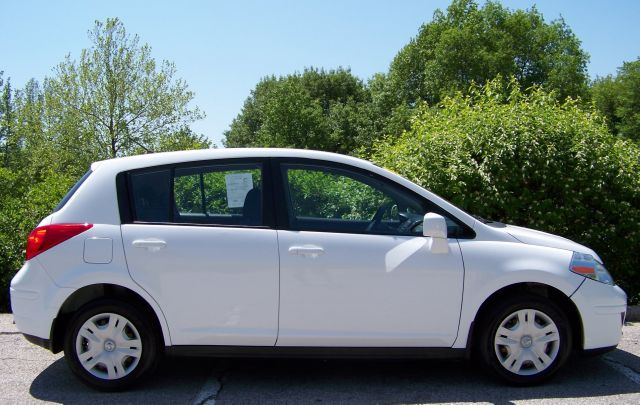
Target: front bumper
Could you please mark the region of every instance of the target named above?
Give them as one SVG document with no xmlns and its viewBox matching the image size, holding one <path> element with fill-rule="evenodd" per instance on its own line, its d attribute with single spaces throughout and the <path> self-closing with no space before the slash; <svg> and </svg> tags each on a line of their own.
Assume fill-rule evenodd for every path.
<svg viewBox="0 0 640 405">
<path fill-rule="evenodd" d="M 620 287 L 608 285 L 591 279 L 586 279 L 578 289 L 571 297 L 572 301 L 576 304 L 582 319 L 584 343 L 583 349 L 588 350 L 614 347 L 619 343 L 622 333 L 622 328 L 627 308 L 627 297 L 625 293 Z"/>
<path fill-rule="evenodd" d="M 51 351 L 52 349 L 51 345 L 51 341 L 48 339 L 44 339 L 39 337 L 26 334 L 23 334 L 23 335 L 27 341 L 31 343 L 44 348 Z"/>
</svg>

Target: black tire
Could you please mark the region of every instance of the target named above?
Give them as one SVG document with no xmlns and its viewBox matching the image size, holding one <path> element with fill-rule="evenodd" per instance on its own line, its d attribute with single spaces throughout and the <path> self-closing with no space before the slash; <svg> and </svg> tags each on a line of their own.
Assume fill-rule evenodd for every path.
<svg viewBox="0 0 640 405">
<path fill-rule="evenodd" d="M 500 302 L 486 313 L 482 318 L 479 325 L 482 329 L 479 335 L 478 345 L 480 358 L 484 364 L 500 378 L 514 385 L 534 385 L 548 380 L 565 363 L 571 352 L 572 344 L 572 336 L 569 322 L 563 311 L 551 301 L 539 296 L 528 294 L 510 297 Z M 507 329 L 519 330 L 520 320 L 518 313 L 523 314 L 527 326 L 532 313 L 535 327 L 556 327 L 558 339 L 546 343 L 547 335 L 536 337 L 528 333 L 516 340 L 516 333 L 509 336 L 505 334 L 497 335 L 498 329 L 504 324 Z M 557 334 L 550 330 L 548 339 L 553 339 Z M 527 312 L 517 312 L 524 310 L 534 310 Z M 511 344 L 501 344 L 508 340 Z M 512 345 L 514 341 L 518 341 L 518 345 Z M 537 359 L 534 364 L 533 355 Z M 536 329 L 536 334 L 542 329 Z M 545 353 L 538 356 L 538 352 Z M 511 365 L 512 370 L 507 369 Z"/>
<path fill-rule="evenodd" d="M 77 311 L 71 320 L 64 341 L 64 352 L 67 363 L 74 374 L 90 387 L 104 391 L 117 391 L 125 389 L 140 381 L 154 370 L 159 360 L 161 351 L 160 338 L 152 324 L 144 314 L 128 303 L 112 299 L 102 299 L 90 303 L 84 306 Z M 104 333 L 101 329 L 93 333 L 86 327 L 79 339 L 78 336 L 86 322 L 91 320 L 92 324 L 91 328 L 109 328 L 108 323 L 112 316 L 117 326 L 113 333 L 122 337 L 112 339 L 99 337 L 97 333 Z M 80 355 L 84 354 L 89 355 L 92 350 L 99 351 L 99 353 L 85 361 L 90 370 L 81 364 Z M 91 360 L 100 358 L 106 360 L 91 367 Z M 84 337 L 89 334 L 96 336 L 96 341 L 90 341 Z M 133 356 L 119 354 L 125 350 L 132 350 Z M 124 318 L 122 330 L 116 330 Z M 130 341 L 133 346 L 129 347 L 122 346 Z M 107 364 L 113 364 L 113 370 L 108 370 Z M 117 361 L 114 356 L 124 356 Z M 114 343 L 117 340 L 125 343 Z M 120 366 L 115 367 L 116 361 Z M 78 353 L 85 349 L 85 353 Z M 100 326 L 94 322 L 102 323 Z"/>
</svg>

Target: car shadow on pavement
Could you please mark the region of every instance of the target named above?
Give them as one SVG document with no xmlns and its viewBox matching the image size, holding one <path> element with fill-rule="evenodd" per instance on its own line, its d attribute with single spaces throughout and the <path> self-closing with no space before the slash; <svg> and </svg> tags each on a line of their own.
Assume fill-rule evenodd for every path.
<svg viewBox="0 0 640 405">
<path fill-rule="evenodd" d="M 165 359 L 156 374 L 139 387 L 120 393 L 101 393 L 86 387 L 73 376 L 62 359 L 56 361 L 35 378 L 29 391 L 34 398 L 61 403 L 111 402 L 130 403 L 193 403 L 204 384 L 217 386 L 216 403 L 374 403 L 487 402 L 497 404 L 508 404 L 516 400 L 608 397 L 608 402 L 629 402 L 630 397 L 616 400 L 615 396 L 640 393 L 640 385 L 612 368 L 610 359 L 619 358 L 640 364 L 640 358 L 624 351 L 616 350 L 605 359 L 601 357 L 573 359 L 549 383 L 534 387 L 514 387 L 502 384 L 474 363 L 463 361 L 429 361 L 425 360 L 403 361 L 340 360 L 233 359 Z"/>
<path fill-rule="evenodd" d="M 206 361 L 191 359 L 165 359 L 156 372 L 141 384 L 122 392 L 101 392 L 84 385 L 69 369 L 64 358 L 60 358 L 40 373 L 31 384 L 30 393 L 32 397 L 40 400 L 66 404 L 105 403 L 157 404 L 174 403 L 188 404 L 192 402 L 207 377 L 211 375 L 212 364 L 215 360 Z"/>
</svg>

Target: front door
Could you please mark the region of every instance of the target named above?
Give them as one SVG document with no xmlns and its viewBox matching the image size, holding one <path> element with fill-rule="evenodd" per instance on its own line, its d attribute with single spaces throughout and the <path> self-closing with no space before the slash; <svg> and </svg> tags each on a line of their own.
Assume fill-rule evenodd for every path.
<svg viewBox="0 0 640 405">
<path fill-rule="evenodd" d="M 450 347 L 456 338 L 461 304 L 464 272 L 459 245 L 456 239 L 449 238 L 447 253 L 432 253 L 421 231 L 421 219 L 429 207 L 427 201 L 394 183 L 341 167 L 282 162 L 280 170 L 287 209 L 288 229 L 278 231 L 280 259 L 280 312 L 278 346 L 407 347 Z"/>
</svg>

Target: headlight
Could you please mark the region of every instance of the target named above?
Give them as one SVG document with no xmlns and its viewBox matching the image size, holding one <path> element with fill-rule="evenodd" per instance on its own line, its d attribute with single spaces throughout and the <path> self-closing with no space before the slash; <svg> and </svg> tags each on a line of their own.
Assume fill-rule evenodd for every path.
<svg viewBox="0 0 640 405">
<path fill-rule="evenodd" d="M 570 266 L 570 270 L 575 273 L 592 279 L 607 284 L 614 285 L 613 279 L 602 263 L 598 262 L 592 255 L 575 252 L 574 251 Z"/>
</svg>

